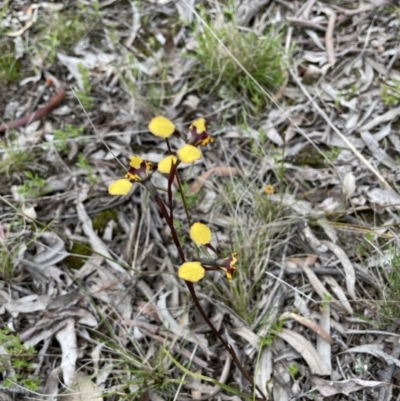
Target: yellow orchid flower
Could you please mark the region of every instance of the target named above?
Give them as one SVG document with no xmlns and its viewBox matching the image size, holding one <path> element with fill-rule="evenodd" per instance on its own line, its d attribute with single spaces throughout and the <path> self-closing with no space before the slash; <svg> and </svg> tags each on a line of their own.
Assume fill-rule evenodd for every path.
<svg viewBox="0 0 400 401">
<path fill-rule="evenodd" d="M 175 131 L 175 127 L 173 123 L 169 120 L 166 118 L 162 116 L 157 116 L 152 119 L 148 126 L 149 129 L 152 134 L 158 137 L 167 138 L 172 135 Z"/>
<path fill-rule="evenodd" d="M 164 158 L 159 162 L 157 167 L 158 171 L 164 174 L 169 174 L 171 170 L 173 164 L 176 164 L 178 160 L 176 156 L 172 155 L 170 155 Z"/>
<path fill-rule="evenodd" d="M 199 118 L 194 121 L 189 127 L 189 131 L 191 135 L 188 143 L 195 146 L 199 146 L 200 145 L 204 146 L 210 143 L 214 142 L 214 140 L 206 131 L 205 119 L 203 118 Z"/>
<path fill-rule="evenodd" d="M 108 190 L 109 194 L 114 195 L 127 195 L 130 191 L 133 185 L 128 179 L 120 179 L 109 185 Z"/>
<path fill-rule="evenodd" d="M 210 243 L 211 239 L 211 231 L 207 225 L 198 222 L 194 222 L 196 223 L 193 223 L 190 229 L 190 236 L 193 241 L 196 245 L 205 245 Z"/>
<path fill-rule="evenodd" d="M 178 269 L 178 277 L 179 277 L 184 280 L 192 282 L 197 282 L 203 278 L 205 274 L 205 270 L 200 263 L 201 262 L 184 262 Z"/>
<path fill-rule="evenodd" d="M 186 144 L 179 149 L 178 148 L 177 155 L 178 157 L 182 162 L 187 163 L 192 163 L 197 160 L 201 158 L 202 154 L 200 150 L 194 146 L 189 144 Z"/>
</svg>

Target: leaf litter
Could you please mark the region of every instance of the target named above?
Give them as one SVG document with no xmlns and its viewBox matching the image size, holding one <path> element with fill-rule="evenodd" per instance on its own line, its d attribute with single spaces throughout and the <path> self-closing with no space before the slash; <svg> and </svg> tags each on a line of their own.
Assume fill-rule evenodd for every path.
<svg viewBox="0 0 400 401">
<path fill-rule="evenodd" d="M 398 298 L 389 288 L 398 268 L 398 233 L 400 197 L 397 188 L 400 145 L 398 138 L 398 104 L 391 105 L 381 86 L 400 79 L 397 43 L 400 9 L 391 1 L 339 2 L 309 1 L 239 2 L 228 12 L 242 28 L 262 36 L 266 29 L 280 29 L 285 50 L 294 49 L 286 81 L 276 92 L 278 101 L 257 105 L 257 99 L 230 90 L 230 82 L 215 82 L 215 88 L 202 88 L 196 74 L 204 63 L 195 57 L 205 21 L 216 30 L 230 19 L 219 2 L 200 2 L 215 20 L 205 20 L 194 1 L 100 2 L 98 11 L 85 3 L 87 23 L 96 23 L 64 48 L 56 40 L 45 48 L 34 42 L 41 22 L 68 9 L 18 2 L 2 11 L 0 35 L 15 41 L 15 57 L 22 60 L 20 84 L 6 83 L 0 103 L 1 117 L 6 122 L 26 115 L 55 95 L 54 83 L 65 85 L 67 95 L 60 107 L 33 124 L 18 128 L 18 136 L 2 135 L 2 171 L 1 214 L 0 329 L 9 328 L 26 347 L 34 346 L 37 353 L 25 376 L 31 377 L 35 368 L 41 384 L 34 392 L 48 399 L 63 399 L 66 387 L 71 400 L 88 399 L 85 393 L 102 400 L 127 399 L 133 394 L 164 400 L 174 393 L 183 399 L 225 399 L 233 393 L 200 379 L 176 381 L 185 375 L 163 353 L 164 346 L 190 370 L 202 369 L 200 375 L 220 377 L 220 382 L 244 392 L 251 392 L 195 312 L 183 287 L 174 277 L 176 261 L 165 225 L 138 186 L 127 198 L 109 199 L 105 186 L 119 175 L 114 156 L 125 162 L 133 150 L 158 161 L 161 157 L 145 127 L 154 114 L 167 114 L 185 128 L 194 117 L 205 117 L 218 144 L 206 150 L 204 161 L 182 171 L 189 183 L 187 191 L 194 201 L 192 216 L 213 223 L 217 239 L 238 238 L 241 269 L 231 288 L 220 281 L 203 285 L 201 302 L 253 374 L 257 385 L 277 400 L 340 395 L 341 399 L 370 399 L 382 401 L 397 397 L 399 385 L 397 339 Z M 2 398 L 26 399 L 34 394 L 22 386 L 0 387 Z M 26 66 L 30 63 L 54 79 L 45 80 Z M 30 36 L 37 49 L 32 53 L 22 46 Z M 269 196 L 262 193 L 264 185 L 271 185 L 275 192 Z M 183 222 L 184 209 L 176 207 L 176 218 Z M 83 133 L 67 131 L 70 126 L 83 127 Z M 22 154 L 34 154 L 34 160 L 23 160 Z M 17 378 L 0 371 L 3 380 Z M 169 390 L 165 392 L 163 377 L 167 377 Z M 238 116 L 249 114 L 245 125 Z"/>
</svg>

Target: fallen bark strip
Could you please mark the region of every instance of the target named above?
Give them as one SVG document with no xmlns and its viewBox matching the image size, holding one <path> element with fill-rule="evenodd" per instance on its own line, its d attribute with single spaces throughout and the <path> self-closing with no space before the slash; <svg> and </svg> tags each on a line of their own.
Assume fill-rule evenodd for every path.
<svg viewBox="0 0 400 401">
<path fill-rule="evenodd" d="M 9 129 L 17 128 L 28 124 L 38 120 L 43 117 L 60 104 L 63 100 L 65 96 L 65 87 L 61 87 L 59 92 L 50 98 L 49 102 L 42 107 L 39 108 L 33 112 L 23 117 L 17 119 L 6 124 L 0 125 L 0 132 L 3 132 Z"/>
</svg>

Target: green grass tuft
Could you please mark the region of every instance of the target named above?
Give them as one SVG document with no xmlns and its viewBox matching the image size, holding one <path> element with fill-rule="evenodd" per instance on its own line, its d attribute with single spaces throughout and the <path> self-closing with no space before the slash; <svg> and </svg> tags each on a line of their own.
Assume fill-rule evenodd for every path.
<svg viewBox="0 0 400 401">
<path fill-rule="evenodd" d="M 200 64 L 198 71 L 202 84 L 202 90 L 217 89 L 221 93 L 229 87 L 241 95 L 246 97 L 257 107 L 268 102 L 264 90 L 273 93 L 281 86 L 285 78 L 283 55 L 284 51 L 280 37 L 270 32 L 260 36 L 252 32 L 245 32 L 232 25 L 228 25 L 213 32 L 206 28 L 195 38 L 198 44 L 192 55 Z M 221 45 L 220 40 L 229 51 L 228 53 Z M 248 74 L 240 66 L 237 61 L 244 67 Z M 259 85 L 257 85 L 254 81 L 255 79 Z"/>
</svg>

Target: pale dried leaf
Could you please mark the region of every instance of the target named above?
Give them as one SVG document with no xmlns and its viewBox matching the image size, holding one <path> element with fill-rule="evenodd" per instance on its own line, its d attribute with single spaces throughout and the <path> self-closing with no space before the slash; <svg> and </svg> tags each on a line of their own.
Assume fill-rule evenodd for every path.
<svg viewBox="0 0 400 401">
<path fill-rule="evenodd" d="M 280 380 L 285 383 L 289 383 L 290 382 L 290 378 L 286 364 L 281 363 L 277 363 L 274 367 L 274 376 L 275 374 L 279 375 Z M 286 389 L 279 385 L 274 385 L 273 388 L 273 400 L 285 401 L 289 401 L 289 396 L 286 390 Z"/>
<path fill-rule="evenodd" d="M 268 195 L 268 199 L 274 202 L 291 208 L 296 213 L 302 215 L 306 215 L 310 213 L 312 209 L 311 203 L 306 201 L 300 200 L 296 200 L 295 196 L 290 194 L 282 194 L 284 195 L 276 194 Z"/>
<path fill-rule="evenodd" d="M 56 335 L 57 340 L 60 344 L 62 353 L 61 366 L 63 373 L 64 382 L 67 387 L 71 387 L 74 378 L 76 361 L 78 357 L 78 350 L 76 334 L 75 325 L 75 319 L 69 318 L 65 327 L 60 330 Z"/>
<path fill-rule="evenodd" d="M 325 287 L 314 272 L 307 266 L 303 265 L 301 266 L 307 277 L 310 283 L 316 292 L 320 297 L 323 301 L 324 300 L 328 298 L 330 299 L 334 299 L 333 297 Z"/>
<path fill-rule="evenodd" d="M 58 393 L 59 377 L 62 372 L 62 371 L 61 367 L 56 367 L 58 368 L 53 369 L 47 378 L 44 393 L 46 401 L 56 401 L 56 400 Z"/>
<path fill-rule="evenodd" d="M 387 353 L 383 350 L 385 346 L 384 344 L 365 344 L 345 350 L 344 353 L 366 353 L 374 356 L 380 359 L 385 362 L 389 365 L 394 365 L 400 368 L 400 360 Z"/>
<path fill-rule="evenodd" d="M 332 369 L 331 362 L 332 358 L 331 351 L 331 346 L 333 342 L 326 341 L 326 339 L 322 336 L 318 336 L 316 340 L 317 342 L 316 348 L 319 355 L 329 369 L 330 370 Z M 330 337 L 330 305 L 326 304 L 322 309 L 321 318 L 319 322 L 320 328 Z"/>
<path fill-rule="evenodd" d="M 111 256 L 107 248 L 93 229 L 92 223 L 82 203 L 80 201 L 77 206 L 78 217 L 82 224 L 83 230 L 89 239 L 92 247 L 94 251 L 105 258 L 107 263 L 115 270 L 121 273 L 125 274 L 125 270 L 117 263 L 113 261 Z"/>
<path fill-rule="evenodd" d="M 397 169 L 398 165 L 395 160 L 394 160 L 381 148 L 380 148 L 379 144 L 368 131 L 361 131 L 360 134 L 363 140 L 372 154 L 375 158 L 386 166 L 392 169 Z"/>
<path fill-rule="evenodd" d="M 283 146 L 284 142 L 281 136 L 278 132 L 274 127 L 267 127 L 266 129 L 265 127 L 265 132 L 268 138 L 274 143 L 280 147 L 281 146 Z"/>
<path fill-rule="evenodd" d="M 343 179 L 344 194 L 349 198 L 350 198 L 354 195 L 356 187 L 356 180 L 354 174 L 351 172 L 347 172 Z"/>
<path fill-rule="evenodd" d="M 258 364 L 257 369 L 255 373 L 255 382 L 258 386 L 265 394 L 270 393 L 272 384 L 271 381 L 273 369 L 272 350 L 271 346 L 265 346 L 262 350 L 260 355 Z"/>
<path fill-rule="evenodd" d="M 358 379 L 354 379 L 339 381 L 335 381 L 325 380 L 315 376 L 311 376 L 311 381 L 314 387 L 325 397 L 329 397 L 337 394 L 341 394 L 348 395 L 353 392 L 361 390 L 367 388 L 372 388 L 383 385 L 388 383 L 377 381 L 370 381 Z"/>
<path fill-rule="evenodd" d="M 160 318 L 165 328 L 173 333 L 179 337 L 181 337 L 188 341 L 199 345 L 203 351 L 206 350 L 209 354 L 208 347 L 208 343 L 204 335 L 197 334 L 193 333 L 190 329 L 183 324 L 178 323 L 169 312 L 166 301 L 171 292 L 169 292 L 161 295 L 157 303 L 158 310 L 157 311 Z"/>
<path fill-rule="evenodd" d="M 79 371 L 75 373 L 75 374 L 72 380 L 71 387 L 63 394 L 62 399 L 64 401 L 92 401 L 90 400 L 98 401 L 103 401 L 102 393 L 101 389 L 97 385 L 91 381 L 90 377 L 83 373 Z"/>
<path fill-rule="evenodd" d="M 399 210 L 400 206 L 400 197 L 397 193 L 392 190 L 388 189 L 382 189 L 377 187 L 367 192 L 367 196 L 372 203 L 376 204 L 381 206 L 394 207 Z"/>
<path fill-rule="evenodd" d="M 245 326 L 241 326 L 243 327 L 233 329 L 232 331 L 236 334 L 245 339 L 253 348 L 258 349 L 259 347 L 259 336 L 256 334 L 249 328 Z"/>
<path fill-rule="evenodd" d="M 374 118 L 369 122 L 365 124 L 358 129 L 358 131 L 362 132 L 363 131 L 369 131 L 373 128 L 382 123 L 387 122 L 391 122 L 397 119 L 400 113 L 400 107 L 397 108 L 393 109 L 392 109 L 387 112 L 386 113 Z"/>
<path fill-rule="evenodd" d="M 295 313 L 287 312 L 280 316 L 280 319 L 291 319 L 295 320 L 299 323 L 309 328 L 313 331 L 319 336 L 324 339 L 324 341 L 330 344 L 333 344 L 334 342 L 328 333 L 320 326 L 314 322 L 306 318 Z"/>
<path fill-rule="evenodd" d="M 325 244 L 329 249 L 340 261 L 344 269 L 346 280 L 346 284 L 347 290 L 352 299 L 357 299 L 355 292 L 355 283 L 356 279 L 355 270 L 349 258 L 342 248 L 335 244 L 330 241 L 322 240 L 321 242 Z"/>
<path fill-rule="evenodd" d="M 286 262 L 289 263 L 287 262 L 294 264 L 297 268 L 297 266 L 301 267 L 302 266 L 313 266 L 316 261 L 318 257 L 316 256 L 318 255 L 310 254 L 303 258 L 299 258 L 291 257 L 286 258 Z M 288 267 L 288 265 L 284 266 L 287 267 Z"/>
<path fill-rule="evenodd" d="M 329 276 L 324 276 L 324 280 L 329 284 L 332 290 L 332 291 L 336 296 L 340 302 L 340 303 L 350 315 L 353 315 L 353 310 L 350 303 L 347 298 L 342 288 L 333 277 Z"/>
<path fill-rule="evenodd" d="M 277 336 L 285 341 L 293 348 L 300 353 L 303 358 L 307 363 L 310 369 L 312 374 L 323 375 L 329 375 L 331 372 L 327 365 L 322 361 L 313 345 L 305 338 L 301 335 L 290 330 L 284 329 L 283 328 L 282 332 L 277 333 Z"/>
<path fill-rule="evenodd" d="M 32 262 L 36 264 L 39 269 L 46 275 L 46 267 L 56 264 L 66 258 L 70 254 L 65 251 L 65 244 L 63 240 L 56 234 L 52 232 L 44 232 L 38 239 L 35 243 L 37 247 L 36 255 L 33 257 Z M 44 241 L 42 243 L 39 239 Z"/>
<path fill-rule="evenodd" d="M 226 176 L 237 175 L 238 173 L 238 169 L 228 166 L 218 166 L 210 169 L 203 173 L 197 178 L 195 182 L 190 185 L 188 192 L 190 194 L 196 193 L 202 188 L 206 181 L 212 173 L 214 173 L 219 176 Z"/>
<path fill-rule="evenodd" d="M 29 295 L 25 297 L 15 300 L 10 301 L 3 305 L 6 310 L 15 318 L 18 317 L 18 313 L 31 313 L 40 311 L 46 309 L 51 302 L 51 298 L 46 295 L 40 296 L 36 295 Z"/>
</svg>

